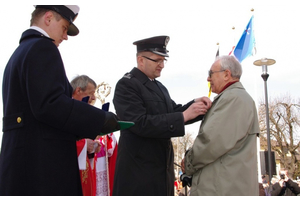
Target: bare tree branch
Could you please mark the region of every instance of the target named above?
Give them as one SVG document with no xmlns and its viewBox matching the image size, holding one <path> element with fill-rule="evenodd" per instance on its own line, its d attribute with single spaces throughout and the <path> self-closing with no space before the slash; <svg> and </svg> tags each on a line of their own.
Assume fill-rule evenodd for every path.
<svg viewBox="0 0 300 200">
<path fill-rule="evenodd" d="M 300 148 L 300 135 L 299 131 L 300 125 L 300 98 L 296 101 L 292 99 L 290 95 L 286 95 L 274 99 L 269 101 L 269 121 L 270 127 L 271 149 L 276 152 L 280 160 L 281 166 L 288 169 L 291 174 L 295 176 L 300 176 L 300 169 L 299 160 L 296 156 L 300 157 L 299 146 Z M 261 99 L 258 112 L 259 116 L 260 131 L 261 131 L 260 137 L 262 148 L 267 149 L 267 142 L 266 111 L 265 104 Z"/>
</svg>

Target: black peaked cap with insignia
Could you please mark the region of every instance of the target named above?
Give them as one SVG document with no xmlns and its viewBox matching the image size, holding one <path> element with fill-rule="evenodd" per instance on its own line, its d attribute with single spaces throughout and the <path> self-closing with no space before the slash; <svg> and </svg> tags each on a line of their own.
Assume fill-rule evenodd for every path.
<svg viewBox="0 0 300 200">
<path fill-rule="evenodd" d="M 133 44 L 137 46 L 137 52 L 149 51 L 155 54 L 166 57 L 168 57 L 170 56 L 166 53 L 170 52 L 166 49 L 166 47 L 170 39 L 170 37 L 168 36 L 155 36 L 157 37 L 153 37 L 140 40 L 134 42 Z"/>
</svg>

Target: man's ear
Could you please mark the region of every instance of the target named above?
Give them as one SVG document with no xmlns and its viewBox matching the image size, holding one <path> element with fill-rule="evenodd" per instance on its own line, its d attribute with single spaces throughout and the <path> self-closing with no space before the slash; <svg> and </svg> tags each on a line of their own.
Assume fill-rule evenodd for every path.
<svg viewBox="0 0 300 200">
<path fill-rule="evenodd" d="M 81 88 L 79 87 L 77 87 L 74 92 L 74 94 L 79 94 L 81 92 Z"/>
<path fill-rule="evenodd" d="M 143 65 L 144 60 L 142 56 L 138 56 L 137 59 L 138 66 L 143 66 L 144 64 Z"/>
<path fill-rule="evenodd" d="M 51 11 L 47 11 L 44 16 L 44 22 L 48 27 L 50 24 L 51 20 L 52 20 L 54 15 L 53 14 Z"/>
<path fill-rule="evenodd" d="M 231 71 L 227 69 L 224 71 L 224 76 L 226 81 L 227 80 L 231 79 Z"/>
</svg>

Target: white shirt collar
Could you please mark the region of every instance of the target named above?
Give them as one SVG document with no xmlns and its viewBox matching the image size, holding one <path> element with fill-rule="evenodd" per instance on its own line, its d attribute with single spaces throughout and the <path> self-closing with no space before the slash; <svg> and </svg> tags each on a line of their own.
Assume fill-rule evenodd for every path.
<svg viewBox="0 0 300 200">
<path fill-rule="evenodd" d="M 44 35 L 50 38 L 51 37 L 47 34 L 48 33 L 41 28 L 36 26 L 31 26 L 30 29 L 34 29 L 34 30 L 38 31 Z"/>
</svg>

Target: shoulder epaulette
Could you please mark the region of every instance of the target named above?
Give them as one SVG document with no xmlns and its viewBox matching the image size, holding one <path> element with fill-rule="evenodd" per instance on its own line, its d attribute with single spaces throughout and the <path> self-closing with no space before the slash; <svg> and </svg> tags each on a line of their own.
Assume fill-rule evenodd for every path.
<svg viewBox="0 0 300 200">
<path fill-rule="evenodd" d="M 127 73 L 122 77 L 124 78 L 131 79 L 132 78 L 132 74 L 128 73 Z"/>
</svg>

